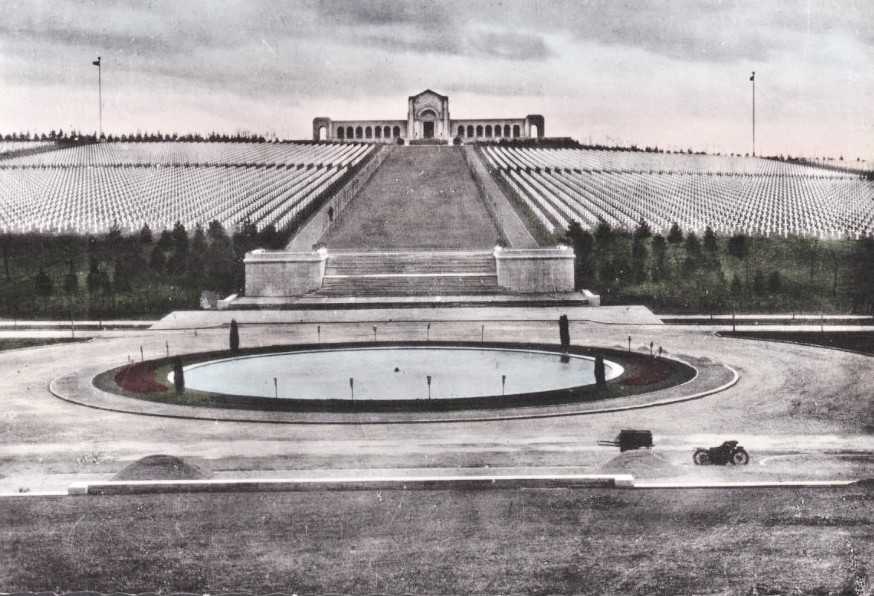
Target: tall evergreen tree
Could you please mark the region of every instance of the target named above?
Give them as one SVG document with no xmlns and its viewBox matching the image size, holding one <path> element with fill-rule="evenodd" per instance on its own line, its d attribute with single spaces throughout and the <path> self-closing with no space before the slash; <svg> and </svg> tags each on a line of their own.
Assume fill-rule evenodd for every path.
<svg viewBox="0 0 874 596">
<path fill-rule="evenodd" d="M 560 343 L 563 351 L 567 352 L 569 348 L 570 342 L 569 321 L 567 315 L 562 314 L 559 319 L 559 327 Z"/>
<path fill-rule="evenodd" d="M 235 319 L 232 319 L 230 324 L 229 345 L 231 353 L 236 353 L 239 349 L 240 341 L 238 325 Z"/>
<path fill-rule="evenodd" d="M 180 394 L 184 392 L 185 386 L 184 370 L 181 359 L 178 357 L 174 359 L 174 364 L 173 368 L 174 372 L 174 386 L 176 394 Z"/>
<path fill-rule="evenodd" d="M 670 229 L 667 237 L 667 241 L 671 244 L 679 244 L 683 242 L 683 234 L 677 222 L 674 222 Z"/>
</svg>

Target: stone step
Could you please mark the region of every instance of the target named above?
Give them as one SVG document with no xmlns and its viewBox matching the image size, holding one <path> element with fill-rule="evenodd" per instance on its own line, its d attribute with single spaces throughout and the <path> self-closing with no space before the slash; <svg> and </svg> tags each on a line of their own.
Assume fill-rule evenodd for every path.
<svg viewBox="0 0 874 596">
<path fill-rule="evenodd" d="M 316 294 L 326 296 L 352 296 L 356 297 L 375 296 L 417 296 L 492 294 L 506 293 L 497 283 L 497 275 L 384 275 L 382 276 L 325 276 L 321 288 Z"/>
<path fill-rule="evenodd" d="M 326 264 L 326 275 L 394 274 L 470 273 L 494 274 L 496 270 L 494 258 L 491 254 L 457 255 L 449 254 L 445 255 L 435 254 L 431 255 L 421 254 L 383 254 L 367 255 L 358 254 L 354 255 L 330 255 Z"/>
</svg>

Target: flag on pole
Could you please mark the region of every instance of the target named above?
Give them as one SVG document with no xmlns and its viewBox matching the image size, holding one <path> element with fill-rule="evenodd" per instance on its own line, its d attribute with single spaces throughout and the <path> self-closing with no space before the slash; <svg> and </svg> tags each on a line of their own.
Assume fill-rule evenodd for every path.
<svg viewBox="0 0 874 596">
<path fill-rule="evenodd" d="M 751 77 L 750 76 L 750 81 L 754 81 L 755 79 L 755 73 L 753 70 Z"/>
<path fill-rule="evenodd" d="M 99 58 L 97 60 L 92 62 L 93 65 L 100 67 L 101 63 L 101 57 L 97 57 Z"/>
</svg>

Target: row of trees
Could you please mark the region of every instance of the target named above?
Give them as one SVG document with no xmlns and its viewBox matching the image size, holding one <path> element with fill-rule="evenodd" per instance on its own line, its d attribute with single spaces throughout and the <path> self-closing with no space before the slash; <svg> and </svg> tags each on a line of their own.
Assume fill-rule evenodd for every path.
<svg viewBox="0 0 874 596">
<path fill-rule="evenodd" d="M 213 132 L 203 135 L 195 133 L 180 134 L 176 133 L 146 132 L 116 135 L 110 134 L 100 136 L 99 139 L 108 141 L 135 142 L 170 142 L 174 141 L 187 142 L 268 142 L 264 136 L 248 132 L 239 132 L 232 134 Z M 71 142 L 98 142 L 98 136 L 95 131 L 89 132 L 79 131 L 74 129 L 67 133 L 62 129 L 52 130 L 48 133 L 33 133 L 29 131 L 16 133 L 8 133 L 0 136 L 5 141 L 48 141 Z"/>
<path fill-rule="evenodd" d="M 0 317 L 36 316 L 90 318 L 106 318 L 110 316 L 157 316 L 178 308 L 198 308 L 202 290 L 210 290 L 222 295 L 241 291 L 244 285 L 243 256 L 256 248 L 280 249 L 288 243 L 288 235 L 268 226 L 259 231 L 251 222 L 245 222 L 230 236 L 219 222 L 213 220 L 206 229 L 199 226 L 189 232 L 181 223 L 156 235 L 145 225 L 136 235 L 124 236 L 115 228 L 104 235 L 92 237 L 27 235 L 0 235 L 0 256 L 3 262 L 2 276 L 5 283 L 0 286 Z"/>
<path fill-rule="evenodd" d="M 575 281 L 577 288 L 597 289 L 605 303 L 640 302 L 661 310 L 709 311 L 720 310 L 818 310 L 840 311 L 852 309 L 868 312 L 874 283 L 862 281 L 874 277 L 874 259 L 870 259 L 872 241 L 825 241 L 801 238 L 754 238 L 743 235 L 719 238 L 709 226 L 700 238 L 695 232 L 684 233 L 675 223 L 667 235 L 653 234 L 647 222 L 641 220 L 633 233 L 614 230 L 603 221 L 594 231 L 585 230 L 574 221 L 567 232 L 566 239 L 576 252 Z"/>
</svg>

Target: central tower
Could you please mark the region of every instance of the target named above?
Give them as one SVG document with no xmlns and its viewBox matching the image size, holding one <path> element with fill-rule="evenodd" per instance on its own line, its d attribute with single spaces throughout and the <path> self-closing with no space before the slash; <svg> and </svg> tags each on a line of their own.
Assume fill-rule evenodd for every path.
<svg viewBox="0 0 874 596">
<path fill-rule="evenodd" d="M 449 140 L 451 136 L 449 105 L 449 98 L 429 89 L 408 98 L 408 113 L 407 122 L 408 140 L 431 139 Z"/>
</svg>

